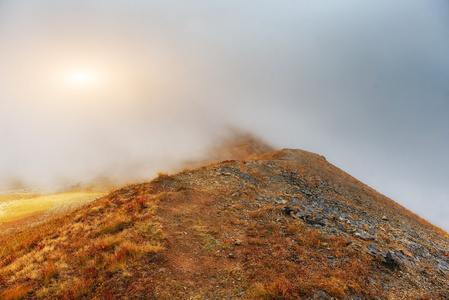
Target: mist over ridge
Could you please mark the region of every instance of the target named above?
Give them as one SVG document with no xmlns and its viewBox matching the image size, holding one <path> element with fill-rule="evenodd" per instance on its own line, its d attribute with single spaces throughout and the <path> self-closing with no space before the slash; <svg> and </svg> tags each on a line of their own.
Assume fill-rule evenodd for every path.
<svg viewBox="0 0 449 300">
<path fill-rule="evenodd" d="M 448 4 L 444 0 L 427 3 L 412 1 L 361 3 L 349 0 L 325 5 L 314 2 L 287 1 L 283 3 L 229 1 L 225 2 L 181 1 L 150 2 L 133 0 L 129 1 L 14 1 L 0 2 L 0 188 L 19 182 L 26 186 L 56 185 L 89 180 L 105 174 L 136 179 L 151 178 L 159 171 L 171 171 L 184 161 L 198 158 L 213 145 L 227 137 L 230 125 L 260 137 L 275 148 L 298 148 L 322 154 L 331 162 L 362 181 L 447 230 L 449 163 L 449 118 Z M 102 84 L 90 89 L 73 88 L 60 80 L 73 68 L 91 68 L 102 74 Z"/>
</svg>

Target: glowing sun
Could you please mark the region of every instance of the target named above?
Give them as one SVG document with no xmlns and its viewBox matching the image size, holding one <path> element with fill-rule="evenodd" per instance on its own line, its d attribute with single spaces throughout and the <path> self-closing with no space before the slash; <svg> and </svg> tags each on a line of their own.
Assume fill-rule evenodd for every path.
<svg viewBox="0 0 449 300">
<path fill-rule="evenodd" d="M 76 70 L 69 72 L 66 77 L 66 81 L 70 84 L 75 86 L 84 87 L 93 86 L 97 84 L 99 80 L 99 74 L 92 70 Z"/>
</svg>

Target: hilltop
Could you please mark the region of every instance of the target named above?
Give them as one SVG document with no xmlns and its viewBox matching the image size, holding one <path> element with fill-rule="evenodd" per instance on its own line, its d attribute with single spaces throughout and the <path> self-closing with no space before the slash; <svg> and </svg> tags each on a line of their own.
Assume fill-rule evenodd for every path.
<svg viewBox="0 0 449 300">
<path fill-rule="evenodd" d="M 302 150 L 285 149 L 259 155 L 213 163 L 171 175 L 161 174 L 153 181 L 126 186 L 69 213 L 46 222 L 0 238 L 0 299 L 266 299 L 449 299 L 449 237 L 446 233 L 331 164 L 322 156 Z"/>
<path fill-rule="evenodd" d="M 138 167 L 133 164 L 127 168 L 123 169 L 124 174 L 113 176 L 105 172 L 93 178 L 69 184 L 43 188 L 27 187 L 19 178 L 12 179 L 8 190 L 0 191 L 0 235 L 13 233 L 25 226 L 32 226 L 50 218 L 63 214 L 91 201 L 132 182 L 136 182 L 136 178 L 131 178 L 126 175 L 135 172 L 143 174 L 144 164 Z M 249 159 L 274 150 L 274 148 L 256 136 L 236 128 L 229 128 L 224 136 L 220 137 L 215 141 L 204 151 L 199 151 L 197 157 L 186 160 L 171 170 L 177 170 L 197 167 L 215 162 L 232 159 Z M 145 181 L 141 176 L 139 182 Z M 151 174 L 152 170 L 146 170 Z"/>
</svg>

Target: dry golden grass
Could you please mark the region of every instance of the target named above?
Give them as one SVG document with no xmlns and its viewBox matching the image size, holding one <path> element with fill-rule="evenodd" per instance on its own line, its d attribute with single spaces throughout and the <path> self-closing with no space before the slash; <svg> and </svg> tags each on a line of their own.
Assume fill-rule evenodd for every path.
<svg viewBox="0 0 449 300">
<path fill-rule="evenodd" d="M 10 287 L 5 290 L 1 295 L 1 299 L 6 300 L 17 300 L 26 299 L 28 295 L 28 294 L 32 289 L 32 287 L 26 284 L 18 284 Z"/>
<path fill-rule="evenodd" d="M 0 225 L 18 221 L 22 219 L 27 218 L 50 211 L 56 214 L 67 212 L 75 208 L 92 201 L 106 194 L 102 192 L 66 192 L 57 194 L 43 195 L 32 193 L 23 193 L 19 194 L 15 193 L 8 194 L 8 193 L 0 195 Z"/>
<path fill-rule="evenodd" d="M 13 235 L 0 237 L 0 283 L 1 299 L 20 299 L 32 292 L 37 297 L 70 299 L 95 294 L 99 283 L 111 277 L 110 272 L 120 270 L 127 273 L 128 264 L 147 255 L 152 255 L 164 249 L 164 240 L 159 224 L 154 218 L 157 199 L 146 196 L 144 188 L 131 188 L 131 193 L 126 194 L 124 190 L 113 193 L 69 214 L 58 217 L 37 225 L 23 228 Z M 29 282 L 41 288 L 30 287 Z"/>
<path fill-rule="evenodd" d="M 373 256 L 355 249 L 366 241 L 350 244 L 350 237 L 337 237 L 328 235 L 318 229 L 312 229 L 302 221 L 285 215 L 281 206 L 269 201 L 258 202 L 257 198 L 262 191 L 272 199 L 302 199 L 280 184 L 274 188 L 270 177 L 243 163 L 232 161 L 226 163 L 256 179 L 259 185 L 253 188 L 243 180 L 239 181 L 228 174 L 220 178 L 209 168 L 220 168 L 220 163 L 171 176 L 163 172 L 152 182 L 127 186 L 74 211 L 34 226 L 24 227 L 13 235 L 0 237 L 0 299 L 120 299 L 124 294 L 135 299 L 149 297 L 164 299 L 210 298 L 297 299 L 311 297 L 315 291 L 322 291 L 335 298 L 362 297 L 369 299 L 383 299 L 385 295 L 372 287 L 366 278 L 378 272 L 379 267 Z M 278 167 L 277 175 L 295 170 L 313 187 L 318 189 L 323 181 L 347 186 L 348 194 L 332 193 L 332 197 L 344 204 L 357 205 L 351 195 L 373 199 L 380 209 L 391 207 L 391 200 L 378 194 L 328 163 L 318 155 L 312 154 L 295 155 L 290 151 L 267 154 L 262 159 L 275 159 Z M 412 218 L 417 218 L 399 206 L 393 206 L 402 214 Z M 380 234 L 380 239 L 388 240 L 391 233 L 387 230 Z"/>
<path fill-rule="evenodd" d="M 56 262 L 50 261 L 46 263 L 45 263 L 42 269 L 41 274 L 41 278 L 43 279 L 44 285 L 48 285 L 51 281 L 52 279 L 57 277 L 59 273 L 59 269 L 55 263 Z"/>
</svg>

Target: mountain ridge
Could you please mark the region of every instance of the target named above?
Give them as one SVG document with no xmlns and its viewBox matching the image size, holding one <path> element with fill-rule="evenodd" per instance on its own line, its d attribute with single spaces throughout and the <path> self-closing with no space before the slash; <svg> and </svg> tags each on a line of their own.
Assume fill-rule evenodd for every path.
<svg viewBox="0 0 449 300">
<path fill-rule="evenodd" d="M 121 188 L 69 214 L 18 234 L 13 244 L 4 237 L 0 242 L 6 243 L 0 254 L 0 294 L 3 299 L 40 299 L 49 298 L 72 299 L 219 299 L 425 299 L 448 299 L 449 239 L 446 233 L 329 163 L 320 155 L 301 150 L 283 149 L 251 158 L 218 162 L 170 175 L 162 173 L 154 180 Z"/>
</svg>

